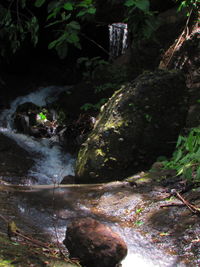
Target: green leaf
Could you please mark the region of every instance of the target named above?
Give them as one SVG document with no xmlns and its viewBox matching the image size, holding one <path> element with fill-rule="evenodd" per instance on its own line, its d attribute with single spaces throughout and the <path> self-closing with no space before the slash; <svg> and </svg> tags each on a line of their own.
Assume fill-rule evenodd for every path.
<svg viewBox="0 0 200 267">
<path fill-rule="evenodd" d="M 192 167 L 188 167 L 190 168 L 186 168 L 186 169 L 183 173 L 186 179 L 191 180 L 192 178 Z"/>
<path fill-rule="evenodd" d="M 70 2 L 66 3 L 63 5 L 63 7 L 64 9 L 70 11 L 74 10 L 73 9 L 73 4 Z"/>
<path fill-rule="evenodd" d="M 133 0 L 127 0 L 124 5 L 128 7 L 131 7 L 135 5 L 135 1 Z"/>
<path fill-rule="evenodd" d="M 136 220 L 135 225 L 140 226 L 144 224 L 144 222 L 142 221 L 137 221 Z"/>
<path fill-rule="evenodd" d="M 68 42 L 71 43 L 75 43 L 79 42 L 79 38 L 77 34 L 78 33 L 73 32 L 75 33 L 70 34 L 68 38 L 67 39 Z"/>
<path fill-rule="evenodd" d="M 49 43 L 48 48 L 48 49 L 52 49 L 53 48 L 57 45 L 58 41 L 58 39 L 55 40 Z"/>
<path fill-rule="evenodd" d="M 45 114 L 41 112 L 37 115 L 39 115 L 40 120 L 46 120 L 47 119 Z"/>
<path fill-rule="evenodd" d="M 51 26 L 64 22 L 61 20 L 57 20 L 53 22 L 48 24 L 45 26 L 46 28 Z"/>
<path fill-rule="evenodd" d="M 200 180 L 200 166 L 199 166 L 196 173 L 196 179 L 199 180 Z"/>
<path fill-rule="evenodd" d="M 77 4 L 77 7 L 81 7 L 88 8 L 88 4 L 84 2 L 80 2 L 82 3 Z"/>
<path fill-rule="evenodd" d="M 56 0 L 55 1 L 51 1 L 48 5 L 48 9 L 47 7 L 48 11 L 48 13 L 49 13 L 53 11 L 55 11 L 52 13 L 56 13 L 57 14 L 61 7 L 60 4 L 60 2 Z"/>
<path fill-rule="evenodd" d="M 176 154 L 175 159 L 174 157 L 174 162 L 176 162 L 181 158 L 183 153 L 182 153 L 181 149 L 179 149 Z"/>
<path fill-rule="evenodd" d="M 45 0 L 36 0 L 35 5 L 35 6 L 39 8 L 40 7 L 45 3 Z"/>
<path fill-rule="evenodd" d="M 95 14 L 96 12 L 96 8 L 91 7 L 91 9 L 90 7 L 87 11 L 87 13 L 91 14 Z"/>
<path fill-rule="evenodd" d="M 138 0 L 140 1 L 135 1 L 135 6 L 144 12 L 149 10 L 149 0 Z"/>
<path fill-rule="evenodd" d="M 76 30 L 80 30 L 80 24 L 76 21 L 72 21 L 67 25 L 69 26 L 73 29 Z"/>
<path fill-rule="evenodd" d="M 86 13 L 87 15 L 87 10 L 82 10 L 79 12 L 78 13 L 76 16 L 77 17 L 81 17 L 85 15 Z"/>
<path fill-rule="evenodd" d="M 90 109 L 94 108 L 94 105 L 90 103 L 88 103 L 84 104 L 84 105 L 80 107 L 80 109 L 86 111 Z"/>
<path fill-rule="evenodd" d="M 176 147 L 179 147 L 181 143 L 184 139 L 180 134 L 177 141 Z"/>
<path fill-rule="evenodd" d="M 56 13 L 52 13 L 48 15 L 46 20 L 48 21 L 49 19 L 54 18 L 56 17 Z"/>
<path fill-rule="evenodd" d="M 195 139 L 192 131 L 191 131 L 187 139 L 186 146 L 187 150 L 190 152 L 194 151 L 193 150 L 194 144 Z"/>
</svg>

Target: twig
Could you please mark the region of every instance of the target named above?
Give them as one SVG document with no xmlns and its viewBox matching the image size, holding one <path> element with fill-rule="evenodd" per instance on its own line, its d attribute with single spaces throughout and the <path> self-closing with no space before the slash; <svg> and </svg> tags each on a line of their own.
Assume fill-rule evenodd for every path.
<svg viewBox="0 0 200 267">
<path fill-rule="evenodd" d="M 26 240 L 36 245 L 46 249 L 50 251 L 52 254 L 53 252 L 53 250 L 45 243 L 41 241 L 34 239 L 31 237 L 29 237 L 23 234 L 19 231 L 17 231 L 16 230 L 15 235 L 21 237 Z"/>
<path fill-rule="evenodd" d="M 172 51 L 170 56 L 166 63 L 165 64 L 166 68 L 170 63 L 172 58 L 178 46 L 182 43 L 183 43 L 182 38 L 185 38 L 185 40 L 188 36 L 189 31 L 188 26 L 191 16 L 193 9 L 191 9 L 189 13 L 189 15 L 184 28 L 177 41 L 174 47 L 173 46 L 173 51 Z"/>
<path fill-rule="evenodd" d="M 175 191 L 175 194 L 177 197 L 179 199 L 186 205 L 191 212 L 196 214 L 200 215 L 200 208 L 197 207 L 188 202 L 188 201 L 181 196 L 179 192 Z"/>
<path fill-rule="evenodd" d="M 170 204 L 166 204 L 160 205 L 160 208 L 168 207 L 175 206 L 183 206 L 186 204 L 180 203 L 168 203 Z"/>
<path fill-rule="evenodd" d="M 54 189 L 54 190 L 58 188 L 82 188 L 87 187 L 85 188 L 91 187 L 89 188 L 106 185 L 102 183 L 98 183 L 96 184 L 52 184 L 46 185 L 48 184 L 40 185 L 32 185 L 28 186 L 24 185 L 20 185 L 4 184 L 0 184 L 0 190 L 15 191 L 20 191 L 24 192 L 28 191 L 48 189 Z"/>
<path fill-rule="evenodd" d="M 86 39 L 93 43 L 94 44 L 98 47 L 108 55 L 110 56 L 110 53 L 108 51 L 95 41 L 84 34 L 82 33 L 81 35 Z"/>
</svg>

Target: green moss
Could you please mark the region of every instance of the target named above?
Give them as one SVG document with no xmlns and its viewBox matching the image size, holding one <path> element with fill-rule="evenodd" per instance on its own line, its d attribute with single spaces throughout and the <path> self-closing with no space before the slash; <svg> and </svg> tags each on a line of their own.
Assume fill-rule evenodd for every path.
<svg viewBox="0 0 200 267">
<path fill-rule="evenodd" d="M 117 161 L 117 159 L 113 157 L 110 157 L 109 160 L 113 161 Z"/>
<path fill-rule="evenodd" d="M 76 164 L 76 174 L 77 176 L 81 176 L 84 171 L 87 161 L 87 147 L 82 147 L 84 148 L 81 148 L 78 154 L 78 158 Z"/>
<path fill-rule="evenodd" d="M 107 121 L 105 125 L 104 124 L 104 129 L 105 131 L 111 129 L 116 129 L 121 127 L 121 126 L 125 123 L 121 120 L 117 121 Z"/>
<path fill-rule="evenodd" d="M 0 258 L 0 267 L 4 267 L 15 266 L 13 265 L 12 265 L 10 260 L 1 260 Z"/>
<path fill-rule="evenodd" d="M 105 153 L 101 150 L 103 149 L 98 148 L 100 149 L 96 149 L 95 151 L 95 155 L 98 156 L 104 157 L 105 155 Z"/>
</svg>

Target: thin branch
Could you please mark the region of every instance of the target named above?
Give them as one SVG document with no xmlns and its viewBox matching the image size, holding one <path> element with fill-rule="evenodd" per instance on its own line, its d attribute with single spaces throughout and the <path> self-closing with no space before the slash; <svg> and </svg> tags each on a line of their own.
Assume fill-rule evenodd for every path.
<svg viewBox="0 0 200 267">
<path fill-rule="evenodd" d="M 183 196 L 181 196 L 179 192 L 176 191 L 175 193 L 177 197 L 178 198 L 187 206 L 189 210 L 196 214 L 200 215 L 200 208 L 197 207 L 190 203 L 185 199 L 184 200 Z"/>
<path fill-rule="evenodd" d="M 82 32 L 80 35 L 84 37 L 84 38 L 88 40 L 94 44 L 98 47 L 108 55 L 110 56 L 110 53 L 108 51 L 95 41 L 84 34 Z"/>
</svg>

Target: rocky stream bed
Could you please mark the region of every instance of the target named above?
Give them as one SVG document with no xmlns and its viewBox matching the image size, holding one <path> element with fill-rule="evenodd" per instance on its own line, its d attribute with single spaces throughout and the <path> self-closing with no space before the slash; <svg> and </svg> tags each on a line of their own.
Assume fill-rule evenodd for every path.
<svg viewBox="0 0 200 267">
<path fill-rule="evenodd" d="M 200 266 L 200 227 L 199 212 L 196 213 L 188 208 L 177 196 L 172 194 L 174 188 L 186 200 L 197 208 L 200 203 L 200 186 L 193 189 L 183 181 L 174 176 L 174 173 L 166 170 L 160 170 L 157 165 L 151 172 L 141 172 L 125 181 L 107 183 L 88 187 L 84 185 L 78 188 L 73 186 L 66 188 L 46 188 L 30 189 L 25 191 L 10 187 L 5 188 L 6 182 L 1 182 L 0 202 L 1 206 L 1 266 L 73 266 L 73 263 L 61 262 L 54 256 L 42 249 L 32 244 L 27 245 L 27 241 L 22 238 L 18 241 L 10 241 L 7 232 L 7 222 L 14 221 L 18 228 L 26 235 L 31 236 L 38 240 L 45 240 L 45 243 L 55 242 L 57 234 L 60 243 L 64 238 L 66 226 L 73 218 L 92 217 L 108 225 L 122 236 L 128 246 L 130 253 L 122 266 L 132 266 L 130 262 L 140 264 L 139 266 Z M 7 137 L 5 147 L 5 137 L 1 137 L 0 147 L 4 150 L 4 161 L 2 157 L 0 168 L 1 179 L 10 183 L 20 183 L 20 177 L 26 177 L 26 173 L 32 162 L 31 156 Z M 57 233 L 51 228 L 56 224 Z"/>
</svg>

